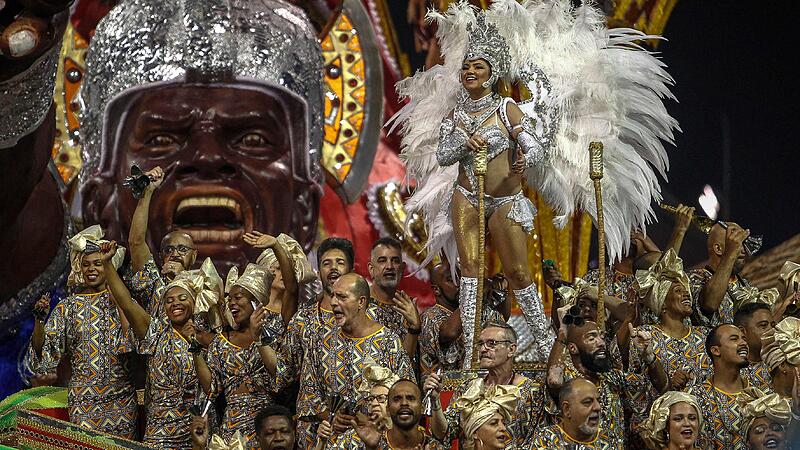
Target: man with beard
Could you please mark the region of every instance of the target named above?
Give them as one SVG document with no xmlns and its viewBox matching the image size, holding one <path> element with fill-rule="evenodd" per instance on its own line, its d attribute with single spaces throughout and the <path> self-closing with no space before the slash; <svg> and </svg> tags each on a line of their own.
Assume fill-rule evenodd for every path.
<svg viewBox="0 0 800 450">
<path fill-rule="evenodd" d="M 772 381 L 769 369 L 764 362 L 761 355 L 762 345 L 762 336 L 769 330 L 773 329 L 775 325 L 769 304 L 758 302 L 744 304 L 736 311 L 733 323 L 743 331 L 749 350 L 748 354 L 749 366 L 741 371 L 747 379 L 749 385 L 765 391 L 769 390 Z"/>
<path fill-rule="evenodd" d="M 386 368 L 400 377 L 411 379 L 413 374 L 409 357 L 402 345 L 400 338 L 389 328 L 369 318 L 366 312 L 369 305 L 369 285 L 362 277 L 354 273 L 346 273 L 334 282 L 331 304 L 336 326 L 322 335 L 312 337 L 304 363 L 303 380 L 307 387 L 298 403 L 298 412 L 301 417 L 315 416 L 330 423 L 335 434 L 342 434 L 352 427 L 358 402 L 363 398 L 357 389 L 364 381 L 364 368 L 370 365 L 378 365 Z"/>
<path fill-rule="evenodd" d="M 514 371 L 513 364 L 517 349 L 517 335 L 512 327 L 503 323 L 490 323 L 481 331 L 478 347 L 480 351 L 480 369 L 489 371 L 483 379 L 484 386 L 489 387 L 496 385 L 510 385 L 518 387 L 520 395 L 512 421 L 507 423 L 511 438 L 518 448 L 523 448 L 530 443 L 534 433 L 543 419 L 544 393 L 539 384 L 521 374 Z M 449 442 L 459 437 L 462 431 L 460 425 L 461 410 L 454 404 L 449 405 L 446 411 L 442 412 L 440 398 L 442 376 L 432 372 L 424 382 L 424 390 L 430 393 L 433 409 L 431 420 L 431 431 L 440 441 Z M 456 399 L 461 397 L 473 383 L 481 380 L 477 379 L 469 383 L 465 383 L 455 390 L 452 398 Z"/>
<path fill-rule="evenodd" d="M 390 449 L 423 449 L 430 443 L 435 443 L 429 433 L 419 424 L 422 410 L 421 393 L 419 388 L 412 380 L 402 379 L 395 383 L 389 391 L 387 410 L 392 422 L 392 427 L 382 433 L 378 432 L 372 423 L 366 422 L 359 423 L 354 421 L 353 425 L 367 450 Z"/>
<path fill-rule="evenodd" d="M 644 375 L 624 372 L 613 367 L 604 334 L 600 332 L 595 322 L 579 320 L 571 325 L 562 325 L 558 338 L 554 344 L 548 364 L 548 372 L 547 385 L 554 398 L 558 398 L 564 382 L 577 378 L 584 378 L 595 384 L 603 400 L 600 433 L 595 444 L 600 449 L 624 449 L 626 423 L 623 411 L 623 401 L 628 408 L 634 407 L 631 403 L 631 394 L 649 389 L 648 382 L 659 393 L 665 392 L 669 383 L 664 369 L 653 350 L 651 335 L 628 325 L 632 344 L 637 351 L 645 371 Z M 569 359 L 563 361 L 556 355 L 563 355 L 565 348 L 569 351 Z"/>
<path fill-rule="evenodd" d="M 454 282 L 449 264 L 445 262 L 435 265 L 431 273 L 431 285 L 436 303 L 421 314 L 422 332 L 420 339 L 420 365 L 423 376 L 441 369 L 445 371 L 460 370 L 463 365 L 464 347 L 462 339 L 463 331 L 458 304 L 459 286 Z M 502 298 L 502 303 L 493 307 L 487 301 L 483 310 L 483 323 L 498 322 L 505 322 L 510 314 L 510 306 L 505 297 L 507 285 L 501 274 L 487 281 L 487 299 L 497 300 Z M 501 312 L 494 308 L 502 305 Z"/>
<path fill-rule="evenodd" d="M 580 378 L 574 378 L 563 385 L 559 394 L 560 423 L 538 430 L 531 449 L 540 450 L 550 449 L 563 450 L 585 450 L 599 448 L 595 446 L 600 421 L 601 407 L 597 387 L 590 381 Z"/>
<path fill-rule="evenodd" d="M 740 370 L 748 366 L 748 346 L 743 333 L 737 326 L 723 323 L 710 331 L 706 339 L 706 350 L 713 363 L 713 375 L 702 383 L 693 387 L 689 392 L 696 396 L 704 414 L 704 424 L 700 435 L 708 447 L 719 450 L 742 450 L 747 449 L 744 422 L 736 395 L 748 387 L 747 380 L 741 376 Z"/>
<path fill-rule="evenodd" d="M 191 236 L 185 232 L 175 231 L 166 234 L 161 241 L 160 254 L 162 263 L 161 270 L 157 266 L 147 242 L 147 233 L 150 205 L 153 194 L 164 180 L 164 172 L 159 166 L 145 173 L 152 180 L 145 189 L 142 197 L 139 201 L 133 214 L 129 236 L 131 259 L 130 269 L 131 274 L 126 281 L 133 297 L 144 306 L 151 317 L 162 317 L 164 312 L 161 302 L 166 285 L 173 280 L 178 273 L 191 268 L 197 258 L 197 251 Z"/>
<path fill-rule="evenodd" d="M 331 305 L 333 296 L 333 285 L 342 275 L 352 272 L 354 253 L 352 242 L 343 238 L 331 237 L 324 240 L 317 250 L 317 259 L 319 270 L 319 276 L 323 285 L 323 292 L 317 301 L 311 304 L 302 305 L 287 326 L 279 352 L 277 366 L 277 388 L 280 392 L 299 380 L 298 404 L 308 400 L 309 391 L 308 378 L 304 374 L 311 369 L 306 363 L 308 354 L 312 347 L 312 338 L 324 335 L 335 327 L 335 321 Z M 316 431 L 313 427 L 313 418 L 300 416 L 297 428 L 297 440 L 299 448 L 313 448 L 316 443 Z"/>
<path fill-rule="evenodd" d="M 370 314 L 374 320 L 390 328 L 401 337 L 405 349 L 412 358 L 416 355 L 417 339 L 421 331 L 421 322 L 419 313 L 416 307 L 415 300 L 397 288 L 406 267 L 405 263 L 402 259 L 402 248 L 400 242 L 390 237 L 378 239 L 373 245 L 368 268 L 372 282 L 370 295 L 374 301 L 370 309 Z"/>
<path fill-rule="evenodd" d="M 748 281 L 739 275 L 745 264 L 748 256 L 742 243 L 749 237 L 749 231 L 734 223 L 727 223 L 727 229 L 719 224 L 714 225 L 710 231 L 707 240 L 708 264 L 705 268 L 695 269 L 688 273 L 691 283 L 693 297 L 696 301 L 693 322 L 705 326 L 712 327 L 725 323 L 732 324 L 737 306 L 734 301 L 734 292 L 741 287 L 750 287 Z"/>
</svg>

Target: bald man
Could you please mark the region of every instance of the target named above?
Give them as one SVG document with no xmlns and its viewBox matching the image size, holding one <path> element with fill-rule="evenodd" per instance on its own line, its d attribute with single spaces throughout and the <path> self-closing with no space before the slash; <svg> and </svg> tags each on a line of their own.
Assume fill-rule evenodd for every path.
<svg viewBox="0 0 800 450">
<path fill-rule="evenodd" d="M 342 434 L 352 427 L 355 419 L 356 403 L 362 399 L 362 394 L 356 389 L 364 382 L 363 371 L 365 366 L 375 364 L 387 368 L 402 378 L 413 379 L 412 364 L 399 336 L 387 327 L 369 318 L 365 310 L 369 307 L 370 287 L 363 277 L 353 272 L 341 275 L 333 284 L 331 304 L 336 326 L 320 336 L 313 337 L 307 354 L 308 364 L 303 365 L 303 387 L 308 391 L 299 393 L 298 412 L 300 417 L 315 417 L 331 422 L 335 434 Z M 337 398 L 342 399 L 343 405 L 333 417 L 329 417 L 331 401 Z"/>
<path fill-rule="evenodd" d="M 541 429 L 537 432 L 532 445 L 532 449 L 545 449 L 568 450 L 576 447 L 585 448 L 595 448 L 592 443 L 598 436 L 601 408 L 598 389 L 592 382 L 582 378 L 574 378 L 563 385 L 559 394 L 560 423 Z"/>
<path fill-rule="evenodd" d="M 145 190 L 143 196 L 138 202 L 132 218 L 128 241 L 131 257 L 130 268 L 125 280 L 133 298 L 145 307 L 151 317 L 162 317 L 165 313 L 161 301 L 165 287 L 178 273 L 192 268 L 198 255 L 192 237 L 185 232 L 173 231 L 163 237 L 159 251 L 162 265 L 159 270 L 146 240 L 150 205 L 153 193 L 161 184 L 164 178 L 164 172 L 159 166 L 145 173 L 152 180 Z"/>
<path fill-rule="evenodd" d="M 727 229 L 718 224 L 714 225 L 709 233 L 707 241 L 708 265 L 704 268 L 688 271 L 695 305 L 695 312 L 692 319 L 696 324 L 710 327 L 714 327 L 724 323 L 733 323 L 736 308 L 735 293 L 739 288 L 751 286 L 745 279 L 739 275 L 747 260 L 748 256 L 742 244 L 749 235 L 749 230 L 745 230 L 735 223 L 727 223 Z"/>
</svg>

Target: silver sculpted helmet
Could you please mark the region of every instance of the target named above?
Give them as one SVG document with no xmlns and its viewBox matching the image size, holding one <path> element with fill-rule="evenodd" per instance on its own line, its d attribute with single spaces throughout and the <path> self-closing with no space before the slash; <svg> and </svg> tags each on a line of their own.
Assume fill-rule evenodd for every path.
<svg viewBox="0 0 800 450">
<path fill-rule="evenodd" d="M 284 0 L 124 0 L 98 24 L 87 56 L 86 75 L 81 94 L 82 103 L 83 163 L 81 182 L 113 166 L 114 152 L 125 113 L 142 92 L 152 87 L 199 83 L 279 94 L 291 116 L 287 122 L 292 125 L 292 163 L 295 178 L 306 183 L 322 184 L 322 171 L 319 163 L 323 131 L 323 101 L 322 56 L 315 30 L 302 10 Z"/>
</svg>

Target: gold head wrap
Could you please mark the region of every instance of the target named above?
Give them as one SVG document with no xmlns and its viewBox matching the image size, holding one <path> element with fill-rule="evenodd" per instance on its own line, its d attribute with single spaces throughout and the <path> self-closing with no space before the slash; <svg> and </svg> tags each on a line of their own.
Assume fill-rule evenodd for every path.
<svg viewBox="0 0 800 450">
<path fill-rule="evenodd" d="M 647 270 L 640 270 L 636 271 L 635 278 L 639 297 L 644 299 L 644 303 L 656 316 L 660 315 L 663 308 L 666 297 L 675 279 L 691 294 L 688 276 L 684 272 L 682 259 L 675 253 L 673 249 L 669 249 L 664 253 L 660 259 Z"/>
<path fill-rule="evenodd" d="M 184 289 L 191 295 L 194 302 L 194 314 L 207 312 L 218 304 L 223 296 L 223 282 L 210 258 L 206 258 L 199 269 L 184 271 L 177 274 L 173 281 L 169 283 L 164 291 L 165 295 L 172 287 L 179 287 Z"/>
<path fill-rule="evenodd" d="M 234 266 L 228 274 L 226 282 L 225 292 L 229 293 L 233 286 L 239 286 L 245 289 L 253 295 L 258 303 L 265 305 L 269 302 L 269 297 L 271 286 L 274 276 L 267 268 L 259 265 L 250 263 L 246 267 L 241 276 L 239 276 L 238 269 Z"/>
<path fill-rule="evenodd" d="M 298 284 L 307 283 L 313 280 L 316 276 L 300 244 L 289 236 L 282 233 L 276 237 L 277 242 L 286 252 L 291 260 L 296 279 Z M 278 263 L 278 261 L 273 249 L 269 248 L 264 250 L 258 258 L 256 263 L 269 269 Z"/>
<path fill-rule="evenodd" d="M 515 410 L 519 399 L 521 395 L 518 387 L 511 385 L 496 385 L 486 388 L 482 379 L 473 380 L 462 396 L 457 399 L 454 405 L 460 412 L 460 423 L 464 439 L 463 445 L 466 450 L 474 448 L 473 434 L 496 413 L 500 413 L 505 421 L 509 422 Z"/>
<path fill-rule="evenodd" d="M 789 294 L 793 293 L 796 290 L 792 287 L 795 282 L 800 283 L 800 265 L 792 261 L 786 261 L 782 267 L 779 276 L 779 280 L 782 282 L 786 289 L 786 293 Z"/>
<path fill-rule="evenodd" d="M 379 365 L 371 358 L 368 358 L 363 370 L 364 378 L 359 387 L 359 391 L 367 393 L 374 387 L 378 386 L 382 386 L 390 389 L 401 378 L 387 368 Z"/>
<path fill-rule="evenodd" d="M 785 426 L 791 421 L 791 407 L 788 399 L 785 399 L 774 393 L 767 395 L 759 389 L 755 387 L 749 387 L 740 392 L 737 396 L 737 401 L 740 405 L 741 414 L 745 421 L 744 435 L 746 436 L 754 420 L 760 417 L 764 417 L 773 422 L 779 423 Z"/>
<path fill-rule="evenodd" d="M 93 225 L 78 233 L 68 240 L 68 244 L 70 252 L 70 260 L 71 270 L 67 282 L 68 286 L 78 286 L 86 284 L 81 270 L 82 259 L 87 250 L 87 245 L 90 247 L 96 247 L 109 241 L 102 239 L 104 235 L 102 228 L 98 225 Z M 112 258 L 112 263 L 115 269 L 119 269 L 124 259 L 125 253 L 125 247 L 118 246 L 115 254 Z M 97 250 L 92 250 L 91 253 Z"/>
<path fill-rule="evenodd" d="M 247 448 L 245 439 L 241 435 L 240 431 L 237 431 L 231 438 L 230 442 L 226 442 L 223 438 L 218 435 L 213 435 L 208 445 L 208 450 L 244 450 Z"/>
<path fill-rule="evenodd" d="M 800 319 L 791 316 L 783 319 L 773 328 L 769 330 L 762 335 L 762 344 L 761 355 L 764 362 L 771 371 L 784 362 L 794 366 L 800 365 Z"/>
<path fill-rule="evenodd" d="M 759 290 L 758 288 L 750 286 L 742 286 L 735 289 L 732 293 L 734 304 L 738 305 L 737 308 L 749 303 L 762 303 L 766 304 L 773 310 L 780 296 L 778 289 L 774 288 Z"/>
<path fill-rule="evenodd" d="M 703 413 L 695 396 L 681 391 L 668 391 L 655 400 L 650 409 L 649 416 L 646 420 L 640 427 L 640 435 L 651 449 L 660 449 L 667 445 L 665 429 L 667 428 L 670 414 L 670 409 L 675 403 L 685 402 L 692 406 L 696 410 L 698 418 L 698 432 L 702 429 L 703 423 Z"/>
<path fill-rule="evenodd" d="M 588 297 L 596 300 L 598 297 L 598 293 L 597 286 L 591 284 L 580 278 L 575 278 L 572 286 L 566 285 L 561 286 L 556 290 L 562 301 L 562 306 L 571 305 L 576 304 L 578 299 L 582 297 Z"/>
</svg>

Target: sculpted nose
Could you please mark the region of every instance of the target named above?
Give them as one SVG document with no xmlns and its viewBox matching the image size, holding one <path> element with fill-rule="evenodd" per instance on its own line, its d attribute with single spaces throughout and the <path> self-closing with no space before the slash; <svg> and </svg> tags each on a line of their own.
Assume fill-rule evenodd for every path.
<svg viewBox="0 0 800 450">
<path fill-rule="evenodd" d="M 223 130 L 218 125 L 211 121 L 204 120 L 197 123 L 192 129 L 187 150 L 191 153 L 177 163 L 176 174 L 178 179 L 196 178 L 203 180 L 216 180 L 234 177 L 238 172 L 235 162 L 230 160 L 231 155 L 226 154 L 226 144 Z"/>
</svg>

